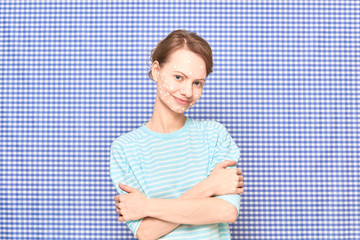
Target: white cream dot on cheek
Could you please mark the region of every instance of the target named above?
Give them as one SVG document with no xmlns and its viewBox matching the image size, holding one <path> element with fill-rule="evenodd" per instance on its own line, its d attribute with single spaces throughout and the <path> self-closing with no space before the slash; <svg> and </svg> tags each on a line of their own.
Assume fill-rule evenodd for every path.
<svg viewBox="0 0 360 240">
<path fill-rule="evenodd" d="M 201 64 L 200 69 L 203 69 L 203 66 Z"/>
<path fill-rule="evenodd" d="M 173 68 L 177 68 L 176 64 L 175 66 L 174 64 Z"/>
<path fill-rule="evenodd" d="M 190 76 L 192 73 L 193 72 L 189 72 Z"/>
</svg>

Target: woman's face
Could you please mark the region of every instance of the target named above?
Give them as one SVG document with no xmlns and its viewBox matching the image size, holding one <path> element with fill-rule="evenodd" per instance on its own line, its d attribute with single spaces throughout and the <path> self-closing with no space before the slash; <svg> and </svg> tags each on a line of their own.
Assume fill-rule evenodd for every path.
<svg viewBox="0 0 360 240">
<path fill-rule="evenodd" d="M 183 113 L 197 102 L 201 96 L 205 82 L 206 74 L 206 66 L 204 60 L 198 55 L 187 49 L 183 48 L 176 51 L 169 55 L 167 61 L 160 66 L 157 61 L 154 62 L 152 71 L 154 80 L 157 82 L 157 101 L 160 101 L 173 111 L 179 113 Z"/>
</svg>

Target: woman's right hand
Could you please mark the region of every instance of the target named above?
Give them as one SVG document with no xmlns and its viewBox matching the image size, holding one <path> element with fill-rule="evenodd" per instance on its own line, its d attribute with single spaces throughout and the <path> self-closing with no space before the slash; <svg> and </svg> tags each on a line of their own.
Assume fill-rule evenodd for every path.
<svg viewBox="0 0 360 240">
<path fill-rule="evenodd" d="M 239 194 L 244 193 L 244 181 L 243 183 L 244 178 L 242 175 L 242 170 L 239 168 L 226 168 L 232 166 L 236 166 L 236 161 L 227 160 L 217 164 L 207 179 L 208 183 L 212 189 L 213 195 Z"/>
</svg>

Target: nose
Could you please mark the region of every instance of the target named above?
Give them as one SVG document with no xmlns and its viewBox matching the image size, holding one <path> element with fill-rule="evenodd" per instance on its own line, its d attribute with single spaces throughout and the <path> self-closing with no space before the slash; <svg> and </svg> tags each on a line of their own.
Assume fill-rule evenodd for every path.
<svg viewBox="0 0 360 240">
<path fill-rule="evenodd" d="M 192 87 L 192 83 L 184 83 L 181 89 L 181 93 L 187 97 L 187 98 L 191 98 L 193 93 L 192 94 L 193 90 Z"/>
</svg>

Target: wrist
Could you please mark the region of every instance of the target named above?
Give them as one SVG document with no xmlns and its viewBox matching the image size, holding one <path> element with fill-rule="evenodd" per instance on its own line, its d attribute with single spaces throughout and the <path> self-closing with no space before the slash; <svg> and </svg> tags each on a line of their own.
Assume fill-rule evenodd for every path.
<svg viewBox="0 0 360 240">
<path fill-rule="evenodd" d="M 203 198 L 210 197 L 214 195 L 214 188 L 212 186 L 212 182 L 210 178 L 208 177 L 199 183 L 198 187 L 197 196 L 194 197 L 197 198 Z"/>
<path fill-rule="evenodd" d="M 179 199 L 186 200 L 186 199 L 203 198 L 211 197 L 213 194 L 213 189 L 211 188 L 210 181 L 206 178 L 197 184 L 189 190 L 179 197 Z"/>
<path fill-rule="evenodd" d="M 210 177 L 210 176 L 203 180 L 204 190 L 204 192 L 206 196 L 204 197 L 210 197 L 215 195 L 215 190 L 213 186 L 212 181 Z"/>
<path fill-rule="evenodd" d="M 152 209 L 151 210 L 152 203 L 152 199 L 150 198 L 146 198 L 144 206 L 144 211 L 145 217 L 151 217 L 151 213 Z"/>
</svg>

